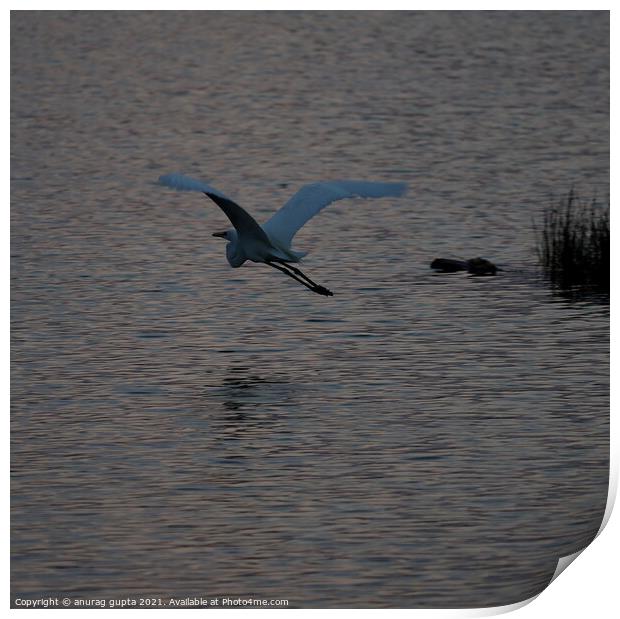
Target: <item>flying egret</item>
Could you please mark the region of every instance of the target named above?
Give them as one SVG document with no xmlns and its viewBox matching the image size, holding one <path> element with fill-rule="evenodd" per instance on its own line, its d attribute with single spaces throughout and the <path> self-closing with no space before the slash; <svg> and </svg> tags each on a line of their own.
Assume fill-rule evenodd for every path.
<svg viewBox="0 0 620 619">
<path fill-rule="evenodd" d="M 326 296 L 333 296 L 332 292 L 315 282 L 290 263 L 298 263 L 307 252 L 298 252 L 291 249 L 291 241 L 301 227 L 322 209 L 334 201 L 353 197 L 374 198 L 404 195 L 406 188 L 405 183 L 389 183 L 358 181 L 341 181 L 313 183 L 303 187 L 262 226 L 246 211 L 219 191 L 206 183 L 178 174 L 170 174 L 159 177 L 159 184 L 180 190 L 203 192 L 223 210 L 235 229 L 212 234 L 227 240 L 226 254 L 229 264 L 234 268 L 240 267 L 246 260 L 265 263 L 285 273 L 314 292 Z"/>
</svg>

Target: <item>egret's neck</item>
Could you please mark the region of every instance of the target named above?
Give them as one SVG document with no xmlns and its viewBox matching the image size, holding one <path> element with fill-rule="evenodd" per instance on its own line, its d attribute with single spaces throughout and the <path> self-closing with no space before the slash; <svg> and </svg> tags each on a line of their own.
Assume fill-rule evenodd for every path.
<svg viewBox="0 0 620 619">
<path fill-rule="evenodd" d="M 247 259 L 240 244 L 236 235 L 234 235 L 232 239 L 227 243 L 226 248 L 226 256 L 228 261 L 230 265 L 234 268 L 241 266 Z"/>
</svg>

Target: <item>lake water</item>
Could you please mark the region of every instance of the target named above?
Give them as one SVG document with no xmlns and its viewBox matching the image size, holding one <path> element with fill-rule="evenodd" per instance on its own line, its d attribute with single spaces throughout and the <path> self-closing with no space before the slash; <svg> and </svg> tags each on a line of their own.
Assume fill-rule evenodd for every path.
<svg viewBox="0 0 620 619">
<path fill-rule="evenodd" d="M 530 597 L 546 587 L 559 558 L 586 546 L 599 527 L 606 501 L 608 477 L 609 306 L 596 300 L 577 301 L 552 293 L 537 272 L 533 223 L 550 200 L 575 186 L 584 196 L 607 198 L 609 183 L 609 13 L 417 13 L 13 12 L 11 17 L 12 241 L 12 598 L 52 595 L 87 598 L 198 596 L 285 599 L 294 607 L 447 607 L 505 605 Z M 180 193 L 153 185 L 160 174 L 178 171 L 211 182 L 263 221 L 304 183 L 347 178 L 408 182 L 405 198 L 339 201 L 310 222 L 296 237 L 296 248 L 310 250 L 302 269 L 336 295 L 322 298 L 262 264 L 229 269 L 222 241 L 210 235 L 229 226 L 222 212 L 199 193 Z M 497 277 L 434 274 L 428 267 L 434 257 L 470 258 L 482 255 L 505 268 Z"/>
</svg>

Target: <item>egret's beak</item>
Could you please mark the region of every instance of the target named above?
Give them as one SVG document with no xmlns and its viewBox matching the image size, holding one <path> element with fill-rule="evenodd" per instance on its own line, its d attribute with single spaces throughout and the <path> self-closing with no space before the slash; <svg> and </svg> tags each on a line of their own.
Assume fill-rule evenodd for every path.
<svg viewBox="0 0 620 619">
<path fill-rule="evenodd" d="M 217 232 L 212 234 L 213 237 L 218 237 L 225 238 L 226 236 L 226 232 Z"/>
</svg>

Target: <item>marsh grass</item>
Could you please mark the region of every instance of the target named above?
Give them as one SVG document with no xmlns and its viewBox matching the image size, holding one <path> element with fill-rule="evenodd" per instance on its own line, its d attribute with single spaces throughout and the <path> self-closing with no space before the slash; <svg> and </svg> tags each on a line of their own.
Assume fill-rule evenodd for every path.
<svg viewBox="0 0 620 619">
<path fill-rule="evenodd" d="M 535 226 L 537 235 L 537 251 L 540 263 L 547 278 L 553 285 L 565 290 L 591 291 L 609 293 L 610 227 L 609 202 L 600 205 L 595 198 L 588 202 L 582 200 L 572 188 L 567 195 L 545 209 L 542 218 L 542 230 Z"/>
</svg>

